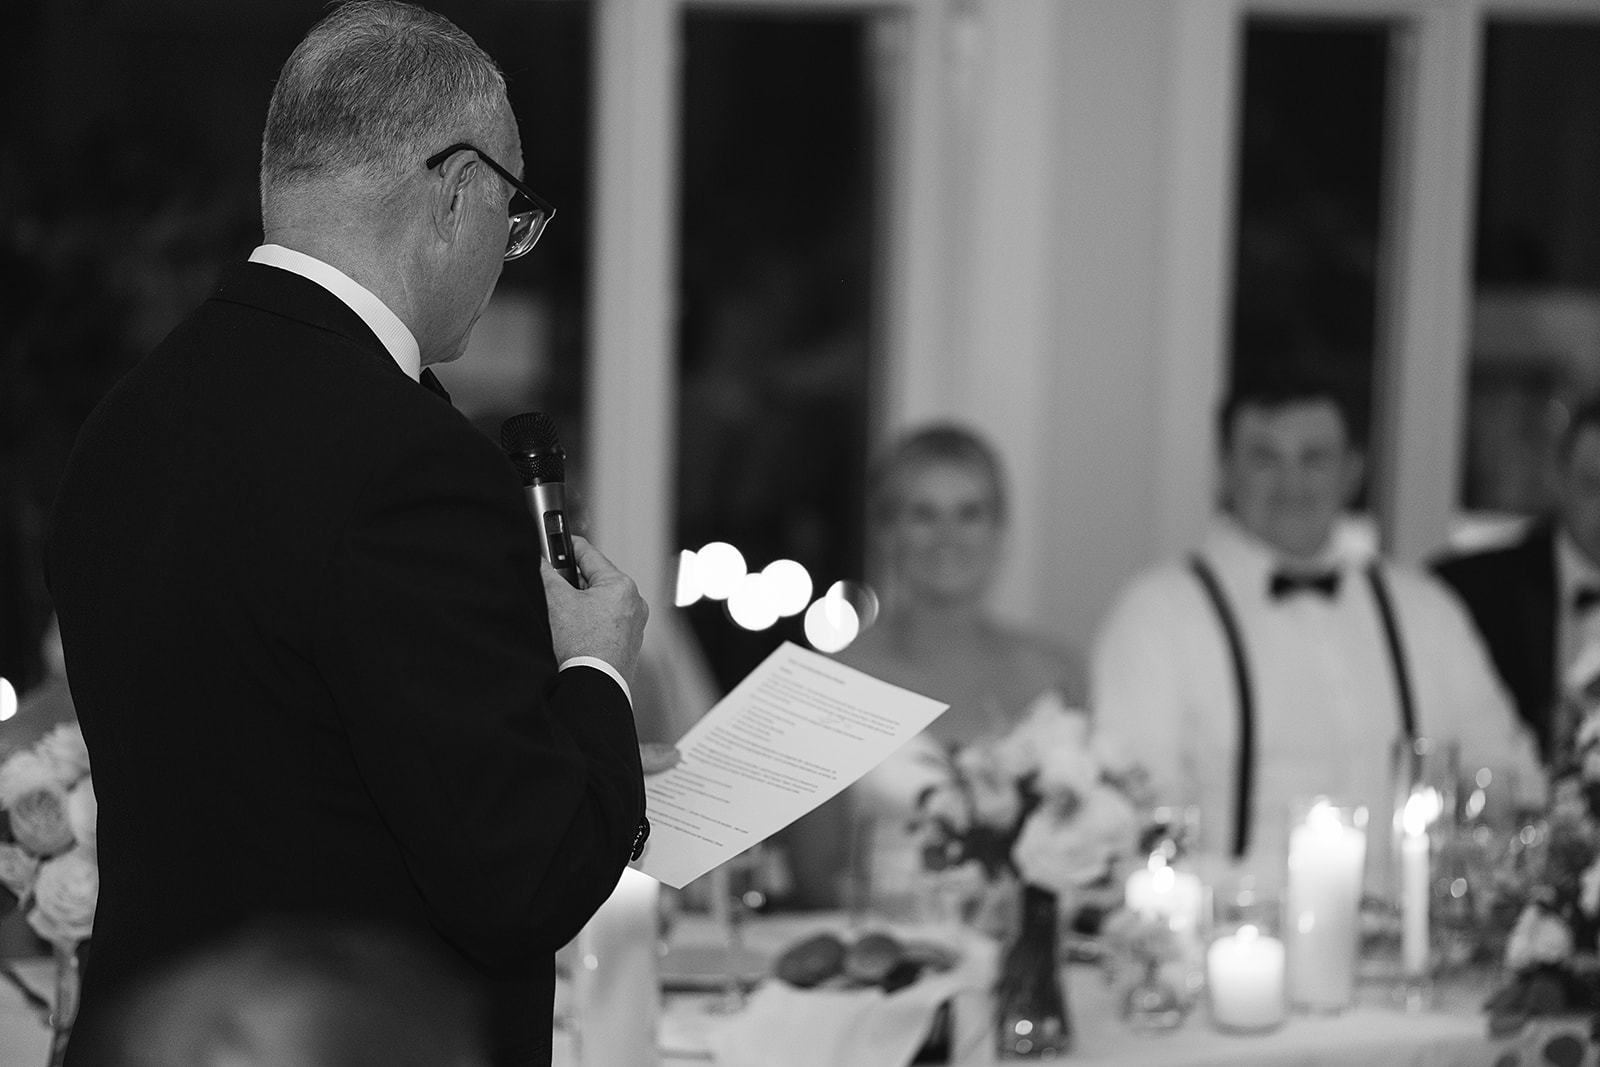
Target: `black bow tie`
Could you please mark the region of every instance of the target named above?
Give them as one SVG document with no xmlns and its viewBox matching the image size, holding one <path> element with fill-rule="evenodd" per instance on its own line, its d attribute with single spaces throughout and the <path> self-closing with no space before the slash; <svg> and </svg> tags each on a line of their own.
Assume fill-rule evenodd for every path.
<svg viewBox="0 0 1600 1067">
<path fill-rule="evenodd" d="M 1315 593 L 1330 599 L 1337 595 L 1340 582 L 1340 574 L 1336 571 L 1324 572 L 1276 572 L 1270 577 L 1269 594 L 1275 600 L 1280 600 L 1298 593 Z"/>
<path fill-rule="evenodd" d="M 1592 587 L 1582 587 L 1575 592 L 1572 603 L 1573 609 L 1577 614 L 1583 615 L 1600 606 L 1600 588 Z"/>
<path fill-rule="evenodd" d="M 419 374 L 419 382 L 422 386 L 442 399 L 447 403 L 450 403 L 450 396 L 432 370 L 424 367 Z"/>
</svg>

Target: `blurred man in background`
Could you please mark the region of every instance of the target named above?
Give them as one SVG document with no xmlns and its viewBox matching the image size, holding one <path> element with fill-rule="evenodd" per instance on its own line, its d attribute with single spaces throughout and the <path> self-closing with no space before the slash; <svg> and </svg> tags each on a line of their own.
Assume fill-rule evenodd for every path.
<svg viewBox="0 0 1600 1067">
<path fill-rule="evenodd" d="M 1534 522 L 1513 543 L 1492 549 L 1444 558 L 1434 564 L 1439 576 L 1454 589 L 1466 605 L 1521 716 L 1537 738 L 1546 761 L 1558 764 L 1572 745 L 1571 726 L 1561 727 L 1556 711 L 1564 694 L 1584 683 L 1571 675 L 1600 672 L 1600 662 L 1585 663 L 1600 651 L 1600 398 L 1593 398 L 1575 410 L 1558 449 L 1558 502 L 1554 514 Z"/>
<path fill-rule="evenodd" d="M 1090 670 L 1097 728 L 1122 735 L 1147 763 L 1163 803 L 1199 805 L 1203 854 L 1210 865 L 1233 866 L 1269 888 L 1281 879 L 1291 802 L 1323 795 L 1368 806 L 1373 826 L 1386 826 L 1391 810 L 1391 745 L 1397 739 L 1416 735 L 1460 744 L 1463 760 L 1516 772 L 1509 776 L 1535 800 L 1543 787 L 1530 738 L 1521 729 L 1468 618 L 1446 589 L 1426 574 L 1354 552 L 1336 538 L 1337 522 L 1358 491 L 1364 462 L 1339 392 L 1315 380 L 1291 379 L 1237 385 L 1222 409 L 1219 427 L 1224 510 L 1197 551 L 1139 576 L 1121 592 L 1097 636 Z M 1374 884 L 1384 879 L 1383 849 L 1373 849 L 1368 869 Z"/>
</svg>

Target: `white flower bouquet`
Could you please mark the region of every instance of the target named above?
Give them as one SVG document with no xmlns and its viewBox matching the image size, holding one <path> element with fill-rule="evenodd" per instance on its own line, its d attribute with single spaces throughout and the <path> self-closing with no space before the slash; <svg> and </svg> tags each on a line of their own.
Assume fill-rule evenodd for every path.
<svg viewBox="0 0 1600 1067">
<path fill-rule="evenodd" d="M 25 907 L 28 925 L 59 952 L 71 953 L 91 937 L 98 892 L 95 827 L 97 810 L 87 751 L 80 728 L 74 723 L 57 727 L 32 748 L 15 753 L 0 765 L 0 913 Z"/>
<path fill-rule="evenodd" d="M 1035 703 L 1013 730 L 993 743 L 968 746 L 945 755 L 943 772 L 919 792 L 911 829 L 921 838 L 924 866 L 966 901 L 969 915 L 980 928 L 1008 926 L 1014 916 L 996 915 L 986 922 L 970 914 L 1014 896 L 1018 880 L 1051 892 L 1069 923 L 1082 910 L 1101 915 L 1120 904 L 1129 861 L 1137 850 L 1142 827 L 1139 809 L 1148 799 L 1145 773 L 1137 763 L 1093 731 L 1088 717 L 1050 692 Z"/>
</svg>

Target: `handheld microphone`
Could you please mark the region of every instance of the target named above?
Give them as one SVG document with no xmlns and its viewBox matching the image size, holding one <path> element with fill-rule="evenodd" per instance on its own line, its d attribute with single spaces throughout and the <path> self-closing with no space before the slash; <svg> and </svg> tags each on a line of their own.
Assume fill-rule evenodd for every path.
<svg viewBox="0 0 1600 1067">
<path fill-rule="evenodd" d="M 564 484 L 565 451 L 560 444 L 555 426 L 549 416 L 540 412 L 527 412 L 507 418 L 501 426 L 501 445 L 521 476 L 530 509 L 538 529 L 540 552 L 553 568 L 576 588 L 580 580 L 566 515 Z"/>
</svg>

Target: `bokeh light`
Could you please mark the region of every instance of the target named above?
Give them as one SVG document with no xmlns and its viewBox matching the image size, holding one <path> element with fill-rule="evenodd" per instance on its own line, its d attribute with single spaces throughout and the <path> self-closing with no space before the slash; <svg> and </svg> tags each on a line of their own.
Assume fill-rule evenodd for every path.
<svg viewBox="0 0 1600 1067">
<path fill-rule="evenodd" d="M 707 599 L 726 600 L 748 572 L 745 559 L 741 552 L 731 544 L 719 541 L 706 544 L 697 551 L 697 568 L 701 593 Z"/>
<path fill-rule="evenodd" d="M 871 586 L 864 582 L 852 581 L 837 581 L 830 586 L 824 598 L 848 603 L 855 611 L 860 631 L 868 630 L 876 621 L 879 614 L 879 598 Z"/>
<path fill-rule="evenodd" d="M 738 582 L 727 600 L 727 610 L 734 622 L 746 630 L 759 631 L 767 629 L 774 625 L 780 615 L 775 605 L 770 583 L 763 572 L 745 574 Z"/>
<path fill-rule="evenodd" d="M 0 677 L 0 721 L 9 720 L 15 715 L 18 709 L 17 695 L 14 687 L 10 681 L 4 677 Z"/>
<path fill-rule="evenodd" d="M 804 611 L 811 600 L 813 589 L 813 580 L 804 566 L 796 561 L 788 559 L 778 559 L 767 565 L 761 573 L 766 584 L 767 593 L 778 616 L 787 617 L 797 615 Z"/>
<path fill-rule="evenodd" d="M 838 652 L 848 646 L 860 632 L 859 618 L 855 609 L 846 599 L 829 595 L 818 599 L 807 609 L 804 619 L 804 629 L 807 640 L 819 651 L 826 653 Z"/>
<path fill-rule="evenodd" d="M 680 550 L 674 603 L 678 607 L 687 607 L 699 601 L 704 594 L 699 575 L 698 554 L 691 550 Z"/>
</svg>

